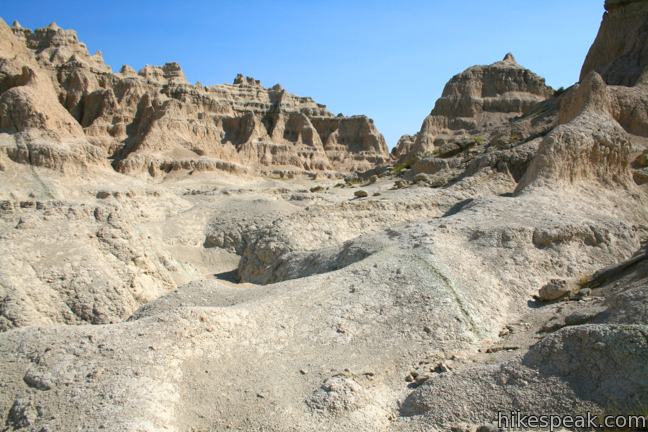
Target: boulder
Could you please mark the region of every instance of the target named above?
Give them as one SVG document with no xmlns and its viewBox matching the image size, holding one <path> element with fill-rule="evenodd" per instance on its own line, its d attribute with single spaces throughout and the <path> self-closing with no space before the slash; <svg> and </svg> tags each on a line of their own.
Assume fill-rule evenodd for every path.
<svg viewBox="0 0 648 432">
<path fill-rule="evenodd" d="M 568 295 L 572 291 L 567 281 L 560 279 L 552 279 L 549 283 L 545 284 L 539 291 L 538 298 L 543 301 L 551 301 L 559 299 Z"/>
</svg>

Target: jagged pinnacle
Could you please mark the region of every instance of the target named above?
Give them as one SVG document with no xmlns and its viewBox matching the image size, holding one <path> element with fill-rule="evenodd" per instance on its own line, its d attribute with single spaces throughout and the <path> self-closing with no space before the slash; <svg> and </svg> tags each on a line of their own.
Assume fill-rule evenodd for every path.
<svg viewBox="0 0 648 432">
<path fill-rule="evenodd" d="M 516 60 L 512 53 L 509 52 L 504 56 L 503 61 L 508 62 L 515 63 L 517 64 Z"/>
</svg>

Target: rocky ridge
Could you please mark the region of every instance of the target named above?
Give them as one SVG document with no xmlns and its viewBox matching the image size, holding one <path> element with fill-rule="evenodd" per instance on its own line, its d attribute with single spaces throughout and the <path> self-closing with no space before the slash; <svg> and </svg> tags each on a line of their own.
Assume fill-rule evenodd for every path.
<svg viewBox="0 0 648 432">
<path fill-rule="evenodd" d="M 404 141 L 394 149 L 394 155 L 402 159 L 419 153 L 444 154 L 455 153 L 462 150 L 460 142 L 472 139 L 486 139 L 479 134 L 484 130 L 491 129 L 507 123 L 511 119 L 527 113 L 540 102 L 553 96 L 554 91 L 544 83 L 544 79 L 518 64 L 512 54 L 508 53 L 501 61 L 485 66 L 474 66 L 453 77 L 445 86 L 441 97 L 436 102 L 433 110 L 425 119 L 421 128 L 414 139 L 405 137 Z"/>
<path fill-rule="evenodd" d="M 560 131 L 567 131 L 567 126 L 554 129 L 579 117 L 578 131 L 601 130 L 598 121 L 605 129 L 616 128 L 616 141 L 626 141 L 621 147 L 613 145 L 609 148 L 614 152 L 623 147 L 627 155 L 619 155 L 619 167 L 628 157 L 632 162 L 634 183 L 642 184 L 648 182 L 646 150 L 648 145 L 647 91 L 641 77 L 645 70 L 643 19 L 646 11 L 646 2 L 630 2 L 624 3 L 607 2 L 601 28 L 583 66 L 580 83 L 566 90 L 554 91 L 544 84 L 543 79 L 518 65 L 510 53 L 501 61 L 488 66 L 475 66 L 452 78 L 445 87 L 443 94 L 417 134 L 402 136 L 392 153 L 401 167 L 409 168 L 400 175 L 411 181 L 419 174 L 432 176 L 431 182 L 441 187 L 462 177 L 473 175 L 481 169 L 490 168 L 509 173 L 518 182 L 527 173 L 523 185 L 544 156 L 538 155 L 543 145 Z M 581 162 L 583 171 L 592 166 L 608 166 Z M 580 142 L 588 137 L 579 134 L 574 140 Z M 563 178 L 577 178 L 572 174 L 559 174 Z M 534 169 L 527 171 L 533 159 Z M 609 173 L 610 177 L 617 178 L 619 174 Z M 603 142 L 612 138 L 605 135 Z M 603 172 L 599 179 L 605 181 Z"/>
<path fill-rule="evenodd" d="M 16 22 L 11 29 L 3 21 L 0 25 L 3 39 L 1 92 L 5 107 L 0 116 L 5 153 L 16 161 L 60 168 L 64 160 L 73 168 L 84 155 L 63 155 L 65 146 L 80 146 L 88 162 L 105 163 L 109 158 L 117 171 L 125 173 L 147 172 L 153 175 L 163 171 L 220 169 L 241 172 L 290 175 L 307 172 L 363 170 L 388 162 L 389 156 L 385 141 L 370 119 L 364 116 L 335 116 L 310 98 L 292 95 L 278 85 L 265 89 L 258 80 L 238 75 L 231 85 L 206 86 L 188 84 L 178 63 L 168 63 L 162 66 L 146 66 L 137 73 L 126 64 L 116 74 L 105 64 L 100 53 L 91 56 L 74 31 L 61 29 L 54 24 L 34 31 L 23 28 Z M 30 100 L 28 87 L 38 85 L 39 93 L 48 93 L 47 102 Z M 57 135 L 57 145 L 48 147 L 37 138 L 44 133 Z M 35 123 L 38 117 L 52 120 Z M 14 118 L 18 112 L 24 113 L 20 119 Z M 31 157 L 19 156 L 27 151 Z"/>
<path fill-rule="evenodd" d="M 609 85 L 620 85 L 632 87 L 639 83 L 646 83 L 647 51 L 648 32 L 643 17 L 646 6 L 644 1 L 638 0 L 606 0 L 605 5 L 606 10 L 598 34 L 585 59 L 580 75 L 581 82 L 592 71 L 598 72 Z"/>
</svg>

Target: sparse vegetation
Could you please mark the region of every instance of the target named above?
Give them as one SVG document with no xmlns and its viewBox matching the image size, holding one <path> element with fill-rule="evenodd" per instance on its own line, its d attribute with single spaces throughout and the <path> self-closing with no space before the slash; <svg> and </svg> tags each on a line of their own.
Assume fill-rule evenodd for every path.
<svg viewBox="0 0 648 432">
<path fill-rule="evenodd" d="M 424 159 L 437 156 L 438 154 L 438 149 L 434 149 L 430 151 L 425 151 L 421 153 L 418 159 Z"/>
<path fill-rule="evenodd" d="M 578 279 L 577 283 L 579 287 L 580 288 L 584 288 L 588 286 L 592 279 L 592 276 L 590 275 L 581 275 Z"/>
<path fill-rule="evenodd" d="M 362 190 L 358 190 L 354 192 L 354 196 L 358 198 L 363 198 L 368 196 L 368 194 L 366 191 Z"/>
<path fill-rule="evenodd" d="M 393 171 L 394 175 L 398 175 L 407 169 L 410 169 L 414 163 L 418 160 L 418 157 L 414 156 L 404 161 L 396 163 L 393 168 L 392 173 Z"/>
<path fill-rule="evenodd" d="M 408 186 L 408 184 L 406 181 L 402 180 L 397 180 L 394 184 L 393 189 L 400 189 L 404 188 Z"/>
<path fill-rule="evenodd" d="M 362 183 L 362 179 L 358 177 L 348 177 L 344 179 L 346 184 L 347 185 L 351 186 L 360 184 Z"/>
<path fill-rule="evenodd" d="M 501 149 L 505 148 L 509 148 L 526 141 L 527 139 L 522 133 L 516 130 L 511 130 L 508 136 L 501 136 L 496 138 L 490 142 L 490 145 Z"/>
</svg>

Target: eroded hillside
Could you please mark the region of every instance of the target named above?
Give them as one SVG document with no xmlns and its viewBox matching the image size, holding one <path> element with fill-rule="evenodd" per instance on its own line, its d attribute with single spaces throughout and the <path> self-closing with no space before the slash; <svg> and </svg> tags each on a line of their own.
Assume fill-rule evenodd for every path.
<svg viewBox="0 0 648 432">
<path fill-rule="evenodd" d="M 643 83 L 645 34 L 629 31 L 648 24 L 647 1 L 607 1 L 602 26 L 584 66 L 581 81 L 558 95 L 509 55 L 493 65 L 474 67 L 452 78 L 418 135 L 403 138 L 391 161 L 381 136 L 366 117 L 335 117 L 314 102 L 239 76 L 233 84 L 207 87 L 187 84 L 177 64 L 111 73 L 99 56 L 90 56 L 73 32 L 53 27 L 32 31 L 0 23 L 0 250 L 0 414 L 6 431 L 102 430 L 117 431 L 491 431 L 499 410 L 559 414 L 644 414 L 648 404 L 647 227 L 645 102 L 648 92 Z"/>
</svg>

